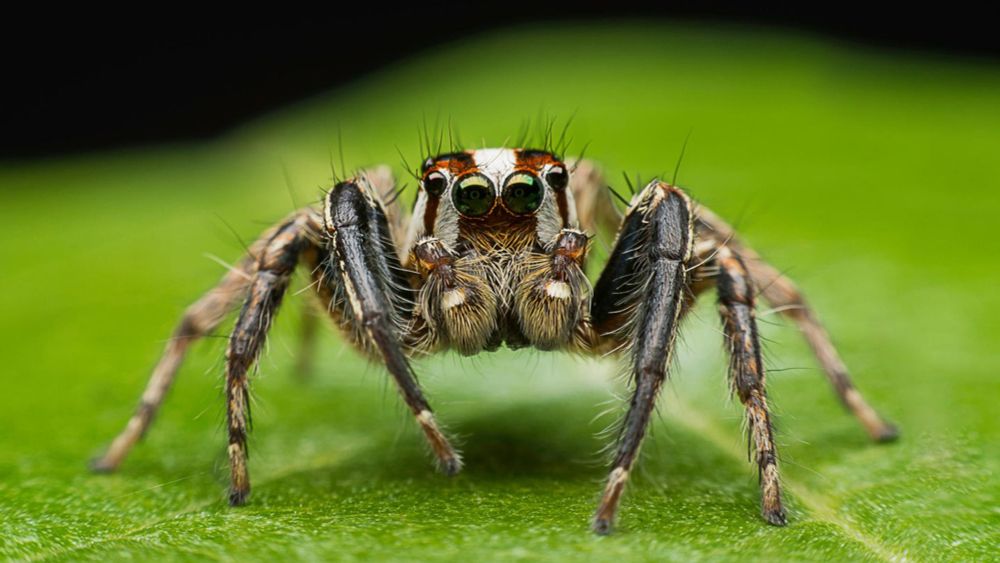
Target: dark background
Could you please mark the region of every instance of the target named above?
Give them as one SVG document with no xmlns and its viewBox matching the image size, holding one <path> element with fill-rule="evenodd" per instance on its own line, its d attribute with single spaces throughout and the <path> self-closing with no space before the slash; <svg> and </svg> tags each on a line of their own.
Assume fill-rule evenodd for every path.
<svg viewBox="0 0 1000 563">
<path fill-rule="evenodd" d="M 75 14 L 42 14 L 8 19 L 2 40 L 4 84 L 0 100 L 0 158 L 25 158 L 212 137 L 253 116 L 325 90 L 421 50 L 495 28 L 529 22 L 588 21 L 612 18 L 668 18 L 681 22 L 732 24 L 794 30 L 831 37 L 842 42 L 883 49 L 912 50 L 948 57 L 1000 58 L 995 19 L 954 6 L 888 9 L 870 5 L 853 8 L 842 4 L 826 9 L 809 6 L 766 12 L 724 3 L 683 3 L 657 7 L 592 7 L 576 4 L 563 8 L 490 3 L 477 7 L 425 3 L 405 9 L 382 7 L 378 10 L 330 13 L 207 15 L 174 7 L 160 11 L 151 6 L 144 14 L 121 12 Z"/>
</svg>

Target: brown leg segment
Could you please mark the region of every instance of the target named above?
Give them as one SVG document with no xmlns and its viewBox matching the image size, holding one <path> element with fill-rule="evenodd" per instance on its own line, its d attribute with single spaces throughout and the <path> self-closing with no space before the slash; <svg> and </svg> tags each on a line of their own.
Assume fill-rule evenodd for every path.
<svg viewBox="0 0 1000 563">
<path fill-rule="evenodd" d="M 247 375 L 257 358 L 297 263 L 301 252 L 313 243 L 318 217 L 308 212 L 282 224 L 267 243 L 258 260 L 257 270 L 249 287 L 248 295 L 230 338 L 226 356 L 226 373 L 227 425 L 229 440 L 228 451 L 232 478 L 229 499 L 230 505 L 243 505 L 251 492 L 247 464 L 247 435 L 250 428 L 249 393 Z"/>
<path fill-rule="evenodd" d="M 736 240 L 734 229 L 706 208 L 699 209 L 697 231 L 700 237 L 715 239 L 719 244 L 727 246 L 740 255 L 753 282 L 765 300 L 775 309 L 796 323 L 812 349 L 842 403 L 862 424 L 873 440 L 880 442 L 892 441 L 898 437 L 898 429 L 893 425 L 884 421 L 866 401 L 853 384 L 845 366 L 825 329 L 794 283 L 761 258 L 754 250 Z"/>
<path fill-rule="evenodd" d="M 146 432 L 164 399 L 190 346 L 199 339 L 212 332 L 245 295 L 257 266 L 257 257 L 274 231 L 270 229 L 249 250 L 249 254 L 234 268 L 225 275 L 218 285 L 189 307 L 174 332 L 152 374 L 135 413 L 122 431 L 113 441 L 103 456 L 92 461 L 91 466 L 94 471 L 109 472 L 116 470 L 132 448 Z"/>
<path fill-rule="evenodd" d="M 719 297 L 719 309 L 724 328 L 730 360 L 729 376 L 733 390 L 747 409 L 749 430 L 756 454 L 762 498 L 762 515 L 769 524 L 781 526 L 786 524 L 785 511 L 782 504 L 776 452 L 765 387 L 765 375 L 754 311 L 754 289 L 748 273 L 741 259 L 727 247 L 720 247 L 716 259 L 718 266 L 717 289 Z"/>
</svg>

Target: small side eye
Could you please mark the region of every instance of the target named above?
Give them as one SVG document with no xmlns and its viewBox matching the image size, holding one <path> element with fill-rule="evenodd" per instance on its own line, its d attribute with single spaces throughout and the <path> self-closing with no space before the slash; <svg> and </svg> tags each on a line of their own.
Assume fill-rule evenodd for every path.
<svg viewBox="0 0 1000 563">
<path fill-rule="evenodd" d="M 545 180 L 552 189 L 559 191 L 561 191 L 567 187 L 569 179 L 568 173 L 564 167 L 560 166 L 554 166 L 545 176 Z"/>
<path fill-rule="evenodd" d="M 543 196 L 543 189 L 537 177 L 531 174 L 523 173 L 517 173 L 510 177 L 504 188 L 503 195 L 504 206 L 514 214 L 524 214 L 531 213 L 538 209 L 541 204 Z"/>
<path fill-rule="evenodd" d="M 492 183 L 486 178 L 477 174 L 462 179 L 452 190 L 452 200 L 459 213 L 465 216 L 473 217 L 485 215 L 493 208 L 495 201 L 495 190 Z"/>
<path fill-rule="evenodd" d="M 447 178 L 441 172 L 433 171 L 424 178 L 423 183 L 423 188 L 428 194 L 436 197 L 441 195 L 447 187 Z"/>
</svg>

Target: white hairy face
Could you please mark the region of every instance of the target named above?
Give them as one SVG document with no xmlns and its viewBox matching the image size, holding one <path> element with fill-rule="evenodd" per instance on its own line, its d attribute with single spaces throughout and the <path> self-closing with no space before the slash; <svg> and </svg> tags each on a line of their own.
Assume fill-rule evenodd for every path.
<svg viewBox="0 0 1000 563">
<path fill-rule="evenodd" d="M 455 244 L 460 236 L 460 224 L 475 224 L 485 228 L 498 228 L 525 221 L 533 221 L 539 242 L 544 245 L 553 239 L 562 228 L 577 228 L 575 203 L 568 187 L 569 171 L 566 165 L 552 153 L 526 149 L 488 148 L 429 157 L 424 163 L 421 187 L 414 209 L 409 240 L 414 241 L 427 236 L 434 236 L 449 244 Z"/>
</svg>

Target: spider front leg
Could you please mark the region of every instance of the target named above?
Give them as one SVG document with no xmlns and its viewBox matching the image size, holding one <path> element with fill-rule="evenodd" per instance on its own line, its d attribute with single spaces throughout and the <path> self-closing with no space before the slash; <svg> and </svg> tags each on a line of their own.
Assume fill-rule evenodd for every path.
<svg viewBox="0 0 1000 563">
<path fill-rule="evenodd" d="M 320 272 L 321 291 L 326 294 L 344 326 L 351 330 L 354 340 L 364 349 L 384 362 L 409 408 L 419 424 L 443 472 L 453 476 L 461 470 L 461 458 L 438 426 L 431 409 L 418 384 L 406 356 L 401 337 L 408 324 L 406 319 L 413 305 L 413 290 L 409 285 L 407 273 L 401 266 L 391 238 L 388 219 L 367 181 L 346 181 L 335 186 L 326 200 L 324 219 L 328 256 Z"/>
<path fill-rule="evenodd" d="M 319 325 L 328 303 L 321 303 L 316 300 L 306 299 L 302 306 L 299 336 L 299 346 L 295 374 L 300 381 L 304 382 L 310 379 L 315 370 L 315 358 L 317 350 L 317 339 L 319 335 Z M 406 215 L 401 206 L 395 180 L 390 167 L 382 165 L 358 171 L 359 181 L 365 182 L 380 196 L 386 217 L 395 232 L 403 232 L 403 225 Z"/>
<path fill-rule="evenodd" d="M 658 393 L 667 376 L 681 313 L 687 298 L 689 265 L 692 260 L 693 244 L 691 202 L 682 191 L 663 182 L 655 181 L 645 187 L 627 213 L 611 256 L 595 287 L 591 318 L 595 331 L 618 346 L 631 345 L 631 369 L 635 388 L 621 432 L 611 471 L 593 522 L 593 530 L 600 534 L 609 533 L 628 477 L 648 427 Z"/>
</svg>

